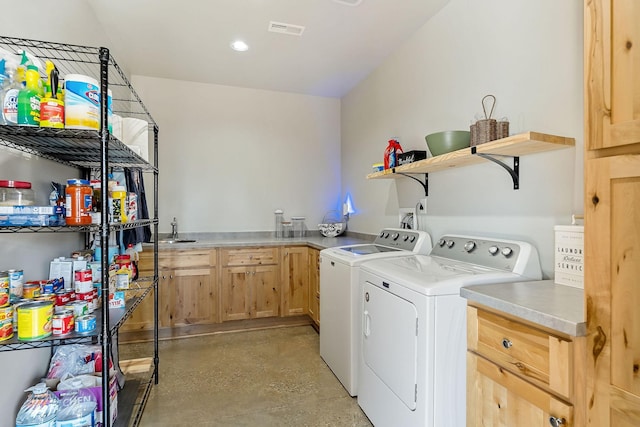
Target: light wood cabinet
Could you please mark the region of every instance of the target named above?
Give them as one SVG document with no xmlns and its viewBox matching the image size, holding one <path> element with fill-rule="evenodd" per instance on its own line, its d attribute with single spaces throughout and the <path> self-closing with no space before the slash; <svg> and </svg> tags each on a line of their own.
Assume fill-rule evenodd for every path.
<svg viewBox="0 0 640 427">
<path fill-rule="evenodd" d="M 505 314 L 492 312 L 481 308 L 469 306 L 467 310 L 468 349 L 467 358 L 467 427 L 490 426 L 494 427 L 505 426 L 539 427 L 548 426 L 583 426 L 585 422 L 582 402 L 584 386 L 581 357 L 584 351 L 584 338 L 566 336 L 549 331 Z"/>
<path fill-rule="evenodd" d="M 289 316 L 309 314 L 309 260 L 308 253 L 309 249 L 305 246 L 283 247 L 281 254 L 281 278 L 282 282 L 281 303 L 281 316 L 285 317 Z"/>
<path fill-rule="evenodd" d="M 587 425 L 591 427 L 628 427 L 640 425 L 640 310 L 640 288 L 637 281 L 640 276 L 640 160 L 640 24 L 640 3 L 633 1 L 594 0 L 585 3 L 585 79 L 585 276 L 584 280 L 588 339 L 586 364 L 588 411 Z"/>
<path fill-rule="evenodd" d="M 221 315 L 222 321 L 237 320 L 279 316 L 279 305 L 280 289 L 279 279 L 278 248 L 234 248 L 221 250 L 222 271 L 221 288 Z"/>
<path fill-rule="evenodd" d="M 320 280 L 320 251 L 313 248 L 309 248 L 308 253 L 308 260 L 309 304 L 309 315 L 318 327 L 320 323 L 319 311 L 320 295 L 320 286 L 319 288 Z"/>
<path fill-rule="evenodd" d="M 161 250 L 158 255 L 159 281 L 158 285 L 159 293 L 159 305 L 158 319 L 160 328 L 214 323 L 219 322 L 218 309 L 218 297 L 216 265 L 217 261 L 217 251 L 212 249 L 194 250 Z M 120 329 L 124 331 L 135 331 L 153 329 L 153 298 L 147 298 Z M 153 252 L 141 252 L 139 266 L 139 274 L 148 275 L 153 265 Z"/>
</svg>

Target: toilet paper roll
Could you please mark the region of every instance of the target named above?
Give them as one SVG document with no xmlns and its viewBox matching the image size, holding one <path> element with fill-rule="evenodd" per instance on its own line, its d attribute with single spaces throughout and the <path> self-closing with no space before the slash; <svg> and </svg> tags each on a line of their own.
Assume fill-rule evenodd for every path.
<svg viewBox="0 0 640 427">
<path fill-rule="evenodd" d="M 129 146 L 139 147 L 140 151 L 140 155 L 145 161 L 149 161 L 149 123 L 143 120 L 134 118 L 123 118 L 122 123 L 122 128 L 123 138 L 122 142 Z"/>
</svg>

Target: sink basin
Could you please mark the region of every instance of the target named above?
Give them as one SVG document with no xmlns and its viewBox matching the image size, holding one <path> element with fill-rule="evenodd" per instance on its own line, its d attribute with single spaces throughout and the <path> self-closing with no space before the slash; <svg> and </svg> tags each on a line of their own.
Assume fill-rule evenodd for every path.
<svg viewBox="0 0 640 427">
<path fill-rule="evenodd" d="M 162 239 L 158 241 L 158 243 L 165 244 L 185 243 L 193 243 L 197 241 L 193 239 Z"/>
</svg>

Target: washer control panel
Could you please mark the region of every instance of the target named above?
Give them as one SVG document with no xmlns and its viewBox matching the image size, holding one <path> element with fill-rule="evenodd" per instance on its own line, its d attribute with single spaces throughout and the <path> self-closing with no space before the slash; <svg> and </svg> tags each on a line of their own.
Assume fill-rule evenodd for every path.
<svg viewBox="0 0 640 427">
<path fill-rule="evenodd" d="M 431 237 L 427 232 L 419 230 L 404 229 L 388 228 L 381 231 L 374 240 L 374 244 L 396 248 L 397 249 L 406 250 L 418 253 L 429 253 L 432 246 Z"/>
</svg>

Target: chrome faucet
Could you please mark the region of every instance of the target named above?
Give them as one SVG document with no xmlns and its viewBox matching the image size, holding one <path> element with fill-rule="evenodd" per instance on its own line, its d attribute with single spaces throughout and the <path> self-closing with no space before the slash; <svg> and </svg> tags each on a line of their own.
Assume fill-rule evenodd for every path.
<svg viewBox="0 0 640 427">
<path fill-rule="evenodd" d="M 172 222 L 171 223 L 172 230 L 171 232 L 170 239 L 174 240 L 178 238 L 178 225 L 176 217 L 174 217 Z"/>
</svg>

